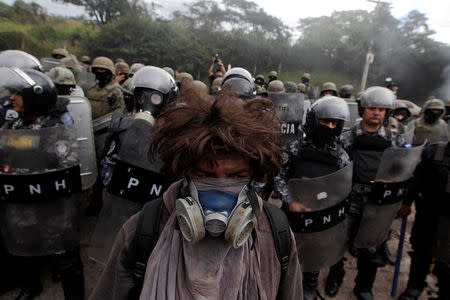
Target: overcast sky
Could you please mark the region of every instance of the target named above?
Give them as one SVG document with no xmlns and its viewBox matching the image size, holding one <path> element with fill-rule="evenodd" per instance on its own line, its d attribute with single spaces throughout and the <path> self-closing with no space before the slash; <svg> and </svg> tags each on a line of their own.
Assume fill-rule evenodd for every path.
<svg viewBox="0 0 450 300">
<path fill-rule="evenodd" d="M 288 26 L 295 27 L 299 18 L 329 15 L 334 11 L 340 11 L 361 9 L 369 11 L 373 10 L 376 4 L 365 0 L 347 0 L 343 1 L 329 0 L 312 0 L 308 1 L 284 0 L 260 0 L 255 2 L 269 14 L 278 17 Z M 450 45 L 450 1 L 446 0 L 390 0 L 392 13 L 395 18 L 399 19 L 405 16 L 412 10 L 416 9 L 427 15 L 429 27 L 437 33 L 431 37 L 437 40 L 446 43 Z M 84 10 L 80 7 L 69 5 L 58 4 L 50 0 L 34 0 L 46 9 L 49 14 L 54 14 L 66 16 L 76 16 L 84 14 Z M 155 1 L 154 2 L 161 6 L 160 11 L 161 15 L 166 15 L 170 12 L 183 7 L 182 2 L 194 2 L 194 0 L 187 0 L 181 1 L 171 0 Z M 13 3 L 15 0 L 1 0 L 9 4 Z M 24 1 L 31 2 L 29 0 Z"/>
</svg>

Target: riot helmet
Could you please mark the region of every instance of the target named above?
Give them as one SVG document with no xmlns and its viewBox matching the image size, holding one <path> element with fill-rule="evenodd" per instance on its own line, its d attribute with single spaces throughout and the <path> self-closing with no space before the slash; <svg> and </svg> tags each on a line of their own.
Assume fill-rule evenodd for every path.
<svg viewBox="0 0 450 300">
<path fill-rule="evenodd" d="M 268 84 L 267 91 L 269 92 L 280 93 L 284 93 L 285 91 L 284 85 L 282 81 L 278 80 L 273 80 Z"/>
<path fill-rule="evenodd" d="M 43 68 L 39 60 L 35 57 L 23 51 L 17 50 L 6 50 L 1 52 L 0 53 L 0 67 L 16 67 L 23 70 L 28 69 L 32 69 L 43 72 Z"/>
<path fill-rule="evenodd" d="M 350 112 L 347 103 L 341 98 L 334 96 L 326 96 L 319 99 L 313 103 L 307 113 L 305 123 L 302 127 L 307 137 L 313 141 L 318 147 L 334 142 L 341 133 L 345 122 L 350 120 Z"/>
<path fill-rule="evenodd" d="M 423 119 L 424 117 L 425 122 L 429 124 L 433 124 L 439 120 L 445 113 L 445 105 L 443 101 L 439 99 L 431 99 L 426 101 L 422 109 Z"/>
<path fill-rule="evenodd" d="M 92 73 L 94 73 L 97 80 L 98 80 L 100 88 L 101 87 L 103 87 L 113 80 L 113 75 L 115 75 L 115 67 L 111 59 L 107 58 L 108 57 L 99 56 L 101 57 L 96 57 L 92 63 Z"/>
<path fill-rule="evenodd" d="M 321 97 L 325 96 L 330 93 L 334 96 L 338 96 L 336 84 L 332 82 L 325 82 L 322 86 L 320 93 L 320 94 Z"/>
<path fill-rule="evenodd" d="M 344 84 L 346 85 L 342 85 L 339 90 L 339 96 L 342 98 L 347 98 L 345 99 L 351 98 L 354 88 L 351 84 Z"/>
<path fill-rule="evenodd" d="M 221 84 L 222 88 L 226 86 L 230 86 L 232 91 L 242 97 L 252 97 L 256 95 L 256 91 L 253 79 L 250 73 L 246 69 L 238 67 L 236 67 L 227 71 L 223 77 Z"/>
<path fill-rule="evenodd" d="M 386 114 L 385 118 L 387 119 L 389 117 L 390 113 L 394 108 L 394 103 L 396 99 L 395 95 L 388 89 L 383 87 L 378 86 L 374 86 L 367 89 L 361 93 L 358 107 L 360 115 L 362 116 L 364 108 L 369 107 L 382 107 L 386 109 Z"/>
<path fill-rule="evenodd" d="M 54 67 L 49 71 L 48 75 L 50 78 L 54 83 L 58 91 L 59 96 L 60 95 L 70 95 L 72 90 L 76 85 L 76 81 L 74 75 L 71 70 L 68 69 L 63 67 Z"/>
<path fill-rule="evenodd" d="M 154 119 L 162 110 L 164 106 L 176 99 L 178 89 L 174 80 L 166 71 L 160 68 L 152 66 L 146 66 L 136 72 L 131 81 L 131 89 L 135 97 L 135 105 L 137 113 L 135 116 L 135 122 L 140 126 L 154 126 Z"/>
<path fill-rule="evenodd" d="M 61 59 L 69 56 L 69 52 L 65 49 L 61 48 L 57 48 L 52 50 L 52 57 L 56 59 Z"/>
<path fill-rule="evenodd" d="M 22 70 L 16 67 L 8 68 L 0 67 L 0 78 L 3 78 L 0 82 L 0 94 L 4 97 L 10 97 L 14 108 L 17 112 L 35 116 L 46 114 L 54 108 L 57 98 L 57 90 L 51 79 L 43 73 L 35 70 Z M 22 100 L 15 100 L 19 95 Z"/>
<path fill-rule="evenodd" d="M 286 93 L 296 93 L 297 91 L 297 86 L 294 82 L 288 81 L 287 80 L 284 84 L 284 86 Z"/>
</svg>

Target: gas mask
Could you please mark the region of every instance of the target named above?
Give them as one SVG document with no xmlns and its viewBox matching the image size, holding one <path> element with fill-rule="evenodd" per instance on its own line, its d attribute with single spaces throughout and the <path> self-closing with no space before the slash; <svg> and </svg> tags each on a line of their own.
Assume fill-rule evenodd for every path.
<svg viewBox="0 0 450 300">
<path fill-rule="evenodd" d="M 137 94 L 135 103 L 137 112 L 134 119 L 135 125 L 142 128 L 150 128 L 154 126 L 155 121 L 154 117 L 158 115 L 162 109 L 164 105 L 164 95 L 157 91 L 148 89 L 144 89 Z"/>
<path fill-rule="evenodd" d="M 301 78 L 301 82 L 306 85 L 309 85 L 309 80 L 306 78 Z"/>
<path fill-rule="evenodd" d="M 256 216 L 254 210 L 259 210 L 255 193 L 247 188 L 248 180 L 221 179 L 215 178 L 205 178 L 201 179 L 191 179 L 188 185 L 190 195 L 176 200 L 176 213 L 179 227 L 184 238 L 189 242 L 195 243 L 203 239 L 207 233 L 211 236 L 215 237 L 224 236 L 225 240 L 231 244 L 234 248 L 238 248 L 246 242 L 254 228 L 256 224 Z"/>
</svg>

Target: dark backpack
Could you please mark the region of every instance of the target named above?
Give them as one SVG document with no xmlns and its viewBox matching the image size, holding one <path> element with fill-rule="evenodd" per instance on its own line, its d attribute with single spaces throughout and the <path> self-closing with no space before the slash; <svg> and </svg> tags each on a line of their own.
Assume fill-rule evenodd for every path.
<svg viewBox="0 0 450 300">
<path fill-rule="evenodd" d="M 142 288 L 148 259 L 159 238 L 159 227 L 164 206 L 162 196 L 145 204 L 140 214 L 133 242 L 134 262 L 134 272 L 135 286 L 130 295 L 130 299 L 138 299 Z M 281 266 L 281 274 L 279 287 L 281 286 L 285 276 L 288 266 L 290 254 L 291 244 L 290 226 L 287 218 L 283 211 L 277 207 L 263 200 L 264 210 L 268 217 L 274 239 L 275 248 L 277 253 L 277 256 Z"/>
</svg>

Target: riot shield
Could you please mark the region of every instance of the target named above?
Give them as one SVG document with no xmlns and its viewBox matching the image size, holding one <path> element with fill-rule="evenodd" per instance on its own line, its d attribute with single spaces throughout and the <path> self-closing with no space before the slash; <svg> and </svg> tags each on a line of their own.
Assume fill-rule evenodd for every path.
<svg viewBox="0 0 450 300">
<path fill-rule="evenodd" d="M 350 118 L 344 124 L 343 130 L 345 131 L 350 129 L 355 125 L 356 121 L 359 117 L 358 106 L 357 102 L 353 101 L 349 101 L 345 99 L 344 99 L 348 105 L 350 114 Z"/>
<path fill-rule="evenodd" d="M 77 144 L 70 134 L 74 130 L 68 126 L 53 127 L 36 129 L 0 130 L 0 232 L 2 241 L 9 253 L 19 256 L 36 256 L 49 255 L 71 250 L 79 245 L 79 224 L 81 204 L 81 182 L 78 158 L 75 151 Z"/>
<path fill-rule="evenodd" d="M 276 108 L 277 109 L 277 113 L 280 119 L 285 122 L 282 126 L 282 130 L 284 134 L 286 139 L 295 138 L 301 135 L 300 128 L 304 119 L 306 114 L 306 110 L 304 107 L 305 95 L 301 93 L 276 93 L 268 92 L 267 98 L 271 100 Z"/>
<path fill-rule="evenodd" d="M 450 216 L 439 216 L 435 240 L 433 247 L 433 256 L 437 262 L 450 263 L 450 229 L 449 231 L 450 225 Z"/>
<path fill-rule="evenodd" d="M 147 158 L 147 153 L 150 142 L 155 132 L 155 129 L 143 129 L 133 125 L 121 135 L 119 153 L 113 156 L 113 160 L 115 164 L 111 180 L 107 188 L 103 195 L 103 204 L 95 230 L 92 237 L 91 246 L 89 250 L 89 257 L 93 260 L 105 264 L 108 258 L 109 252 L 116 236 L 124 222 L 131 216 L 139 211 L 146 202 L 151 201 L 162 196 L 163 192 L 167 189 L 171 182 L 168 177 L 160 174 L 160 169 L 161 163 L 157 162 L 149 162 Z"/>
<path fill-rule="evenodd" d="M 353 165 L 351 164 L 334 173 L 322 177 L 298 179 L 292 179 L 288 181 L 288 192 L 291 201 L 299 202 L 303 204 L 308 211 L 302 212 L 288 212 L 287 214 L 290 224 L 295 236 L 301 265 L 303 271 L 310 272 L 318 271 L 322 268 L 330 266 L 334 264 L 342 258 L 347 246 L 347 223 L 346 219 L 347 209 L 347 197 L 351 190 L 352 182 Z"/>
<path fill-rule="evenodd" d="M 96 80 L 95 76 L 93 73 L 85 71 L 81 72 L 74 72 L 74 74 L 77 85 L 81 87 L 85 95 L 87 95 L 87 93 L 90 87 L 91 87 L 95 84 Z"/>
<path fill-rule="evenodd" d="M 406 192 L 407 180 L 412 176 L 421 155 L 424 145 L 412 148 L 389 148 L 384 151 L 374 182 L 371 186 L 371 191 L 367 198 L 367 202 L 363 209 L 360 224 L 354 242 L 355 248 L 368 248 L 380 246 L 386 239 L 393 221 L 394 220 L 401 205 L 401 201 Z"/>
<path fill-rule="evenodd" d="M 49 72 L 52 68 L 60 66 L 60 61 L 59 59 L 51 58 L 43 58 L 45 57 L 41 58 L 41 62 L 43 69 L 44 72 Z"/>
<path fill-rule="evenodd" d="M 96 157 L 93 132 L 93 127 L 91 119 L 91 109 L 89 101 L 85 97 L 64 96 L 71 101 L 67 106 L 69 113 L 74 121 L 74 133 L 78 143 L 77 153 L 80 163 L 82 185 L 83 189 L 88 189 L 94 184 L 97 177 Z"/>
<path fill-rule="evenodd" d="M 95 150 L 96 156 L 98 160 L 102 157 L 104 148 L 105 146 L 106 139 L 108 135 L 108 129 L 111 122 L 113 113 L 108 114 L 94 120 L 93 121 L 93 126 Z"/>
</svg>

